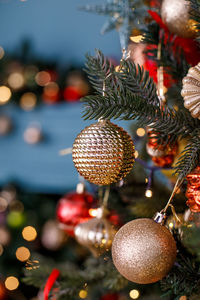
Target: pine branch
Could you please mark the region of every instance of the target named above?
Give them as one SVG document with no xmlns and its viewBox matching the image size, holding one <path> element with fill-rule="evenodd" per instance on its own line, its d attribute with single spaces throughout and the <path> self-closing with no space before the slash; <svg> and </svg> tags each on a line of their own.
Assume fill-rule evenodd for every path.
<svg viewBox="0 0 200 300">
<path fill-rule="evenodd" d="M 175 173 L 181 178 L 183 178 L 193 170 L 197 165 L 199 161 L 200 153 L 200 140 L 199 135 L 200 137 L 200 131 L 198 128 L 193 134 L 193 135 L 190 141 L 182 153 L 182 154 L 177 163 L 175 166 Z"/>
</svg>

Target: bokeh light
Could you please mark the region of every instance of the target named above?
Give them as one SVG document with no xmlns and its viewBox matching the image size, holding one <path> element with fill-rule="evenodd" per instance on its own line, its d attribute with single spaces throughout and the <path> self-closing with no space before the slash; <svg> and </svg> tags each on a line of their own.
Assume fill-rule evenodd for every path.
<svg viewBox="0 0 200 300">
<path fill-rule="evenodd" d="M 138 299 L 140 295 L 139 291 L 135 289 L 134 289 L 130 291 L 129 295 L 131 299 Z"/>
<path fill-rule="evenodd" d="M 6 278 L 5 283 L 5 287 L 9 290 L 13 290 L 17 289 L 19 285 L 19 281 L 16 277 L 12 276 L 10 276 Z"/>
<path fill-rule="evenodd" d="M 145 134 L 146 133 L 144 128 L 138 128 L 136 132 L 136 133 L 139 137 L 143 137 Z"/>
<path fill-rule="evenodd" d="M 2 59 L 4 57 L 5 53 L 4 49 L 0 46 L 0 59 Z"/>
<path fill-rule="evenodd" d="M 11 95 L 11 90 L 6 86 L 0 86 L 0 105 L 2 105 L 8 102 L 9 101 L 12 94 Z"/>
<path fill-rule="evenodd" d="M 152 194 L 152 190 L 148 189 L 147 189 L 145 193 L 145 195 L 147 198 L 151 198 L 153 193 Z"/>
<path fill-rule="evenodd" d="M 86 298 L 88 294 L 86 290 L 80 290 L 79 295 L 79 296 L 81 299 L 85 299 Z"/>
<path fill-rule="evenodd" d="M 10 227 L 15 228 L 21 227 L 25 221 L 25 217 L 23 213 L 21 212 L 15 211 L 11 211 L 7 216 L 7 222 Z"/>
<path fill-rule="evenodd" d="M 2 256 L 2 255 L 4 251 L 4 250 L 3 246 L 0 244 L 0 256 Z"/>
<path fill-rule="evenodd" d="M 8 245 L 10 241 L 11 238 L 10 233 L 6 227 L 2 226 L 0 228 L 0 244 L 4 246 Z"/>
<path fill-rule="evenodd" d="M 7 200 L 3 197 L 0 196 L 0 212 L 4 212 L 7 208 L 8 204 Z"/>
<path fill-rule="evenodd" d="M 54 103 L 54 102 L 58 101 L 59 97 L 59 87 L 57 83 L 55 82 L 49 82 L 44 88 L 43 94 L 42 96 L 45 101 L 50 103 Z"/>
<path fill-rule="evenodd" d="M 91 209 L 93 208 L 89 209 L 89 215 L 93 217 L 96 217 L 97 215 L 97 209 Z"/>
<path fill-rule="evenodd" d="M 36 144 L 41 140 L 42 136 L 40 128 L 39 128 L 36 126 L 30 126 L 32 127 L 27 128 L 24 133 L 24 141 L 29 144 Z"/>
<path fill-rule="evenodd" d="M 30 257 L 30 252 L 28 248 L 21 246 L 23 247 L 19 247 L 16 251 L 16 255 L 17 259 L 23 262 L 28 260 Z"/>
<path fill-rule="evenodd" d="M 31 226 L 26 226 L 22 231 L 22 235 L 24 239 L 28 241 L 32 241 L 36 239 L 37 235 L 37 232 L 35 228 Z"/>
<path fill-rule="evenodd" d="M 35 77 L 35 80 L 38 85 L 43 86 L 47 85 L 51 80 L 51 78 L 50 74 L 46 71 L 40 71 L 42 72 L 38 72 Z"/>
<path fill-rule="evenodd" d="M 8 83 L 11 88 L 16 89 L 21 89 L 19 88 L 23 87 L 24 83 L 24 77 L 22 73 L 18 72 L 14 72 L 10 74 L 8 78 Z"/>
<path fill-rule="evenodd" d="M 23 94 L 20 100 L 20 104 L 21 108 L 27 111 L 29 111 L 33 109 L 34 109 L 34 106 L 35 108 L 37 102 L 37 98 L 35 94 L 31 92 L 28 92 Z"/>
</svg>

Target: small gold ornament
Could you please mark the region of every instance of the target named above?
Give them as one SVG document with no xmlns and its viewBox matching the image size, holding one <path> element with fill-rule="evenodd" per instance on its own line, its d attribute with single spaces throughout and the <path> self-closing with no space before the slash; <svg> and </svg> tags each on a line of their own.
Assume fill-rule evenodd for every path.
<svg viewBox="0 0 200 300">
<path fill-rule="evenodd" d="M 184 99 L 184 105 L 190 112 L 193 118 L 197 118 L 200 119 L 200 63 L 194 67 L 191 67 L 188 72 L 186 77 L 183 78 L 183 87 L 181 93 L 181 94 Z"/>
<path fill-rule="evenodd" d="M 161 8 L 161 16 L 163 21 L 167 26 L 170 31 L 171 32 L 178 35 L 179 36 L 185 38 L 194 38 L 196 35 L 197 31 L 196 26 L 196 22 L 193 20 L 189 18 L 189 14 L 190 6 L 188 1 L 186 0 L 163 0 Z"/>
<path fill-rule="evenodd" d="M 128 133 L 123 129 L 107 120 L 101 120 L 85 128 L 76 138 L 73 145 L 72 154 L 74 164 L 80 175 L 90 182 L 99 185 L 108 185 L 112 183 L 117 182 L 126 176 L 132 169 L 134 162 L 134 145 L 132 140 Z"/>
<path fill-rule="evenodd" d="M 86 247 L 92 252 L 95 257 L 97 257 L 110 249 L 112 244 L 113 239 L 116 233 L 116 229 L 115 228 L 109 221 L 106 217 L 108 212 L 105 208 L 102 207 L 97 210 L 97 217 L 89 220 L 89 221 L 79 224 L 75 227 L 75 236 L 78 242 L 82 245 Z"/>
<path fill-rule="evenodd" d="M 165 277 L 173 265 L 176 257 L 176 244 L 172 235 L 166 227 L 157 223 L 152 219 L 143 218 L 134 220 L 126 224 L 116 233 L 112 246 L 112 256 L 114 264 L 117 269 L 124 277 L 133 282 L 141 284 L 149 284 L 160 280 Z"/>
</svg>

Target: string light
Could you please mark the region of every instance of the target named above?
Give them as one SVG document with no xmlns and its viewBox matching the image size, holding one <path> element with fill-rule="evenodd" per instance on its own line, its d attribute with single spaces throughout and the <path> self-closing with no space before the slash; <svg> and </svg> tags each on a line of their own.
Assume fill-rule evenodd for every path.
<svg viewBox="0 0 200 300">
<path fill-rule="evenodd" d="M 19 281 L 16 277 L 12 276 L 9 276 L 5 281 L 5 287 L 9 290 L 13 290 L 17 289 L 19 285 Z"/>
<path fill-rule="evenodd" d="M 22 235 L 24 239 L 28 241 L 32 241 L 36 239 L 37 235 L 37 232 L 35 228 L 31 226 L 26 226 L 28 227 L 24 227 L 24 229 L 22 231 Z"/>
<path fill-rule="evenodd" d="M 93 208 L 89 209 L 89 215 L 93 217 L 96 217 L 97 215 L 97 209 L 91 209 Z"/>
<path fill-rule="evenodd" d="M 28 248 L 24 247 L 19 247 L 16 251 L 16 256 L 18 260 L 23 262 L 28 260 L 30 257 L 30 252 Z"/>
<path fill-rule="evenodd" d="M 146 133 L 144 128 L 138 128 L 136 132 L 136 133 L 139 137 L 143 137 L 145 134 Z"/>
<path fill-rule="evenodd" d="M 149 180 L 147 179 L 149 178 L 145 178 L 145 183 L 148 183 Z"/>
<path fill-rule="evenodd" d="M 147 189 L 145 193 L 145 195 L 147 198 L 151 198 L 152 196 L 152 190 L 148 189 Z"/>
<path fill-rule="evenodd" d="M 131 299 L 138 299 L 140 295 L 139 291 L 135 289 L 134 289 L 130 291 L 129 295 Z"/>
<path fill-rule="evenodd" d="M 10 98 L 12 94 L 11 95 L 11 90 L 6 86 L 0 86 L 0 103 L 1 105 L 4 104 L 9 101 Z"/>
<path fill-rule="evenodd" d="M 80 290 L 79 295 L 79 296 L 81 299 L 85 299 L 86 298 L 88 293 L 87 292 L 86 290 Z"/>
<path fill-rule="evenodd" d="M 139 154 L 137 150 L 135 150 L 135 154 L 134 152 L 135 158 L 138 158 Z"/>
</svg>

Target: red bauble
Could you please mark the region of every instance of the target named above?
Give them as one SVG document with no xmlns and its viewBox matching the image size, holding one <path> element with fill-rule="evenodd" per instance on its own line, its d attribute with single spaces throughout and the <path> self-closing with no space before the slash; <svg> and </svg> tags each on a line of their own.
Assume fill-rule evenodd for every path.
<svg viewBox="0 0 200 300">
<path fill-rule="evenodd" d="M 57 208 L 57 213 L 56 211 L 57 218 L 60 223 L 61 228 L 66 231 L 69 235 L 74 236 L 74 227 L 78 224 L 86 221 L 91 218 L 90 214 L 89 213 L 89 209 L 93 206 L 94 202 L 94 198 L 90 193 L 86 192 L 82 192 L 80 193 L 76 192 L 72 192 L 65 195 L 59 200 Z"/>
<path fill-rule="evenodd" d="M 152 158 L 152 162 L 153 160 L 154 164 L 160 167 L 171 167 L 172 164 L 177 153 L 178 149 L 178 145 L 177 141 L 174 145 L 167 144 L 163 145 L 162 144 L 158 144 L 156 137 L 157 134 L 152 131 L 149 128 L 148 131 L 148 142 L 146 147 L 148 155 L 149 154 Z"/>
<path fill-rule="evenodd" d="M 192 212 L 200 212 L 200 166 L 198 166 L 189 174 L 186 176 L 188 183 L 187 187 L 186 196 L 188 199 L 186 203 L 189 207 Z"/>
</svg>

